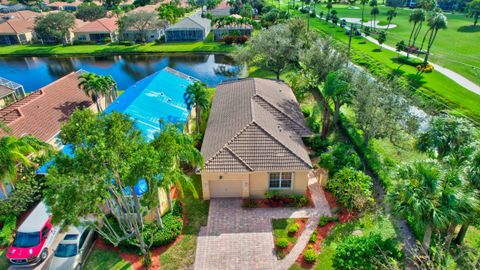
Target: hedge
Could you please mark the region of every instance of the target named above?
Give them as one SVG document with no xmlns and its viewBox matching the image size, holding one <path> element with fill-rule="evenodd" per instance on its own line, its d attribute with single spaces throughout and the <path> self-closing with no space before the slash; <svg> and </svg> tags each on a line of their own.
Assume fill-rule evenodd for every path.
<svg viewBox="0 0 480 270">
<path fill-rule="evenodd" d="M 0 219 L 3 223 L 3 227 L 0 232 L 0 244 L 4 246 L 7 246 L 12 242 L 13 238 L 13 234 L 16 227 L 16 223 L 17 219 L 15 215 L 8 215 L 10 216 L 5 216 Z"/>
</svg>

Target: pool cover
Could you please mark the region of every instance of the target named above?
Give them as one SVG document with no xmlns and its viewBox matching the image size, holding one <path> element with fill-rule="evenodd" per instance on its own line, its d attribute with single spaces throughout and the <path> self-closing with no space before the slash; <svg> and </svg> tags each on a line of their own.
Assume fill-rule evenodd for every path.
<svg viewBox="0 0 480 270">
<path fill-rule="evenodd" d="M 167 67 L 139 81 L 130 87 L 119 97 L 106 108 L 105 113 L 109 113 L 113 111 L 124 113 L 129 115 L 135 122 L 137 127 L 142 133 L 145 139 L 152 140 L 155 134 L 160 131 L 160 127 L 159 120 L 162 119 L 165 124 L 170 123 L 179 124 L 183 126 L 186 122 L 189 114 L 183 96 L 187 87 L 196 80 L 189 76 Z"/>
</svg>

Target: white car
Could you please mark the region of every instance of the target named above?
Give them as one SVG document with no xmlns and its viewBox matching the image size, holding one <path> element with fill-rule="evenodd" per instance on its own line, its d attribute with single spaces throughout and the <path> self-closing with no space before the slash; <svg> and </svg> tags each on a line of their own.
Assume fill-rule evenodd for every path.
<svg viewBox="0 0 480 270">
<path fill-rule="evenodd" d="M 90 253 L 92 251 L 96 236 L 94 230 L 88 227 L 82 226 L 69 226 L 69 230 L 65 235 L 63 240 L 59 243 L 54 253 L 48 269 L 51 270 L 78 270 L 83 269 L 84 264 L 85 264 Z"/>
</svg>

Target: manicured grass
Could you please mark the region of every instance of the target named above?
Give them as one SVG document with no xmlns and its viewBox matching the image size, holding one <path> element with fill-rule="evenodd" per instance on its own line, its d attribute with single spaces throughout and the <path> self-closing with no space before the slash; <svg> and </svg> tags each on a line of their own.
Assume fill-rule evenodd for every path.
<svg viewBox="0 0 480 270">
<path fill-rule="evenodd" d="M 156 44 L 152 42 L 140 46 L 140 44 L 129 46 L 111 44 L 103 45 L 73 45 L 69 46 L 57 45 L 16 45 L 0 46 L 0 55 L 59 55 L 82 54 L 115 54 L 138 53 L 150 53 L 173 52 L 230 52 L 234 50 L 234 46 L 224 44 L 217 42 L 194 42 L 172 43 Z"/>
<path fill-rule="evenodd" d="M 453 70 L 461 74 L 476 83 L 480 85 L 480 50 L 473 49 L 478 46 L 480 31 L 480 27 L 473 28 L 473 20 L 460 13 L 445 13 L 448 20 L 448 29 L 440 31 L 432 48 L 430 59 L 432 62 Z M 397 26 L 388 30 L 387 39 L 386 43 L 393 46 L 398 42 L 402 40 L 408 42 L 409 36 L 413 25 L 408 22 L 409 17 L 413 10 L 406 8 L 397 8 L 398 15 L 391 22 Z M 354 18 L 361 18 L 362 10 L 360 5 L 356 5 L 361 9 L 353 9 L 346 5 L 334 4 L 333 9 L 337 11 L 339 18 L 343 18 L 347 17 Z M 376 19 L 385 25 L 387 21 L 386 14 L 390 7 L 383 6 L 379 6 L 380 12 Z M 425 32 L 428 28 L 425 22 L 416 43 L 420 46 Z M 371 20 L 370 15 L 371 7 L 367 4 L 365 8 L 365 21 Z M 317 11 L 323 10 L 325 16 L 327 12 L 324 5 L 317 5 Z"/>
<path fill-rule="evenodd" d="M 114 251 L 105 250 L 101 249 L 95 249 L 90 256 L 84 268 L 86 269 L 97 270 L 109 269 L 116 270 L 127 270 L 132 269 L 131 264 L 119 257 L 118 253 Z M 5 269 L 3 268 L 0 267 L 1 269 Z"/>
<path fill-rule="evenodd" d="M 183 236 L 181 240 L 161 255 L 160 256 L 160 261 L 162 269 L 191 269 L 195 260 L 195 256 L 197 237 L 201 227 L 207 225 L 209 202 L 201 200 L 201 198 L 197 199 L 193 198 L 192 194 L 188 193 L 182 201 L 186 212 L 187 223 L 183 230 Z M 202 193 L 201 188 L 201 180 L 199 175 L 192 175 L 197 190 L 200 197 Z"/>
<path fill-rule="evenodd" d="M 6 258 L 5 254 L 7 249 L 1 249 L 0 252 L 0 269 L 8 269 L 9 265 L 8 259 Z"/>
<path fill-rule="evenodd" d="M 361 37 L 356 37 L 352 42 L 353 53 L 352 60 L 359 65 L 377 65 L 376 61 L 381 65 L 374 68 L 381 70 L 387 74 L 400 74 L 409 81 L 410 85 L 415 91 L 420 92 L 424 100 L 428 100 L 432 98 L 450 109 L 450 111 L 459 113 L 471 117 L 480 123 L 480 96 L 471 92 L 455 82 L 438 72 L 426 73 L 417 76 L 417 71 L 414 66 L 404 65 L 400 66 L 396 61 L 398 56 L 395 52 L 385 50 L 377 51 L 379 46 L 367 41 Z M 344 29 L 325 22 L 318 19 L 315 19 L 310 22 L 313 28 L 334 38 L 345 43 L 348 42 L 348 36 L 345 35 Z"/>
<path fill-rule="evenodd" d="M 332 265 L 332 261 L 336 246 L 343 241 L 346 237 L 351 236 L 354 231 L 361 231 L 362 235 L 367 235 L 371 233 L 376 233 L 381 235 L 383 239 L 390 238 L 396 238 L 396 233 L 393 225 L 388 218 L 381 214 L 370 213 L 366 213 L 361 217 L 343 224 L 339 224 L 334 227 L 322 244 L 321 250 L 314 268 L 318 270 L 326 270 L 333 269 Z"/>
<path fill-rule="evenodd" d="M 290 243 L 295 244 L 297 237 L 288 233 L 287 228 L 291 225 L 295 223 L 296 219 L 294 218 L 290 218 L 286 219 L 273 219 L 272 222 L 274 240 L 276 240 L 280 238 L 286 238 Z"/>
</svg>

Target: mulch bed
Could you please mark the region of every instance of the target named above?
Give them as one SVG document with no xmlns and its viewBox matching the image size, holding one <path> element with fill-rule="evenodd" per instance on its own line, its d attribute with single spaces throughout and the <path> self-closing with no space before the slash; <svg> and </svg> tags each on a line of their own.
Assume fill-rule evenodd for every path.
<svg viewBox="0 0 480 270">
<path fill-rule="evenodd" d="M 293 238 L 294 236 L 297 240 L 305 228 L 307 220 L 306 218 L 297 218 L 295 221 L 295 223 L 299 225 L 299 229 L 297 231 L 293 236 Z M 293 248 L 295 245 L 295 243 L 289 243 L 288 247 L 284 249 L 280 250 L 275 246 L 275 249 L 277 256 L 279 252 L 283 252 L 283 253 L 285 256 L 290 253 L 290 252 Z"/>
<path fill-rule="evenodd" d="M 298 264 L 303 268 L 307 269 L 311 269 L 314 265 L 314 263 L 309 263 L 303 260 L 303 254 L 309 246 L 313 246 L 313 248 L 318 254 L 321 250 L 321 246 L 323 241 L 328 235 L 334 226 L 340 223 L 344 223 L 349 221 L 356 217 L 355 212 L 350 212 L 345 209 L 338 207 L 335 197 L 331 193 L 324 190 L 325 197 L 331 209 L 340 209 L 336 214 L 339 219 L 338 223 L 333 221 L 328 223 L 321 227 L 318 225 L 316 229 L 317 233 L 317 239 L 315 243 L 308 243 L 306 248 L 302 252 L 297 259 L 296 262 Z"/>
</svg>

